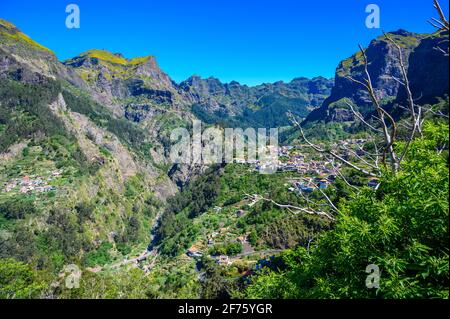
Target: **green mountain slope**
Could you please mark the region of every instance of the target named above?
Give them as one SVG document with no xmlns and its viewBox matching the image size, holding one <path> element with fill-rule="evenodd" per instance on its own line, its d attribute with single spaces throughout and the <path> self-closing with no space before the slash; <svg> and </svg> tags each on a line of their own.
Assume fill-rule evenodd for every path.
<svg viewBox="0 0 450 319">
<path fill-rule="evenodd" d="M 397 175 L 382 172 L 374 189 L 366 176 L 344 167 L 338 177 L 333 167 L 336 163 L 306 146 L 292 127 L 282 132 L 282 140 L 291 146 L 280 150 L 280 170 L 273 174 L 260 174 L 255 165 L 237 163 L 207 166 L 174 165 L 169 158 L 171 131 L 175 128 L 191 128 L 194 118 L 221 127 L 282 127 L 291 125 L 285 113 L 290 112 L 307 120 L 306 135 L 325 149 L 343 150 L 347 144 L 356 147 L 344 157 L 356 160 L 360 146 L 374 152 L 371 133 L 358 126 L 345 108 L 345 101 L 353 101 L 366 116 L 372 113 L 366 92 L 345 79 L 347 75 L 362 79 L 361 54 L 356 54 L 338 64 L 335 81 L 322 78 L 297 78 L 288 83 L 278 82 L 251 87 L 234 82 L 225 84 L 214 78 L 204 79 L 194 76 L 178 84 L 160 69 L 153 56 L 128 59 L 120 54 L 94 49 L 61 63 L 49 49 L 35 42 L 10 23 L 0 19 L 0 298 L 370 298 L 375 297 L 398 298 L 448 297 L 448 201 L 448 98 L 447 57 L 438 56 L 435 47 L 448 45 L 448 34 L 418 35 L 401 30 L 390 34 L 402 45 L 415 92 L 420 92 L 424 103 L 436 103 L 426 116 L 423 134 L 414 141 Z M 394 78 L 399 76 L 393 48 L 381 37 L 372 41 L 367 51 L 374 82 L 386 106 L 392 109 L 404 100 L 404 91 Z M 381 290 L 369 290 L 364 286 L 367 263 L 375 263 L 383 268 Z M 71 289 L 64 282 L 70 265 L 76 265 L 82 272 L 79 287 Z M 407 131 L 400 129 L 395 148 L 403 149 Z"/>
<path fill-rule="evenodd" d="M 83 84 L 82 78 L 59 62 L 50 51 L 35 43 L 10 24 L 2 21 L 0 36 L 0 53 L 2 60 L 0 91 L 0 151 L 2 160 L 0 166 L 0 228 L 2 232 L 0 254 L 2 258 L 14 258 L 56 273 L 66 264 L 75 263 L 88 267 L 97 267 L 132 254 L 138 254 L 144 250 L 150 241 L 149 230 L 155 221 L 158 208 L 166 198 L 177 190 L 164 171 L 154 167 L 150 153 L 151 144 L 146 132 L 141 128 L 125 119 L 116 117 L 109 108 L 102 105 L 90 94 L 89 87 Z"/>
</svg>

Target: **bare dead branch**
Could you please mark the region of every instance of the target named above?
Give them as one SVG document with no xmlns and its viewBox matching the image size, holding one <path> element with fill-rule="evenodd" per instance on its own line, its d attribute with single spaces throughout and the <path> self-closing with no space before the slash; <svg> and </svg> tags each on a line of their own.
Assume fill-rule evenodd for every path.
<svg viewBox="0 0 450 319">
<path fill-rule="evenodd" d="M 443 48 L 438 47 L 434 47 L 434 49 L 440 52 L 446 56 L 448 57 L 449 56 L 449 52 L 442 49 Z"/>
<path fill-rule="evenodd" d="M 444 22 L 441 21 L 436 19 L 437 18 L 431 18 L 432 22 L 433 22 L 439 26 L 436 28 L 441 29 L 446 29 L 447 26 L 446 26 Z"/>
<path fill-rule="evenodd" d="M 396 81 L 398 83 L 403 86 L 405 85 L 405 83 L 401 81 L 401 80 L 396 77 L 392 75 L 389 76 L 389 77 Z"/>
<path fill-rule="evenodd" d="M 351 184 L 348 181 L 339 169 L 334 166 L 334 164 L 332 164 L 333 167 L 337 173 L 347 185 L 357 191 L 358 194 L 359 192 L 359 188 Z"/>
<path fill-rule="evenodd" d="M 433 21 L 438 21 L 440 25 L 441 25 L 443 29 L 449 31 L 449 23 L 438 1 L 439 0 L 433 0 L 434 2 L 434 6 L 438 13 L 440 21 L 437 20 L 433 18 Z"/>
<path fill-rule="evenodd" d="M 257 194 L 249 195 L 251 194 L 244 194 L 248 197 L 246 198 L 252 199 L 254 203 L 258 202 L 262 200 L 263 201 L 269 202 L 279 207 L 287 210 L 293 214 L 296 215 L 299 213 L 306 213 L 306 214 L 323 216 L 325 217 L 332 221 L 334 221 L 335 220 L 333 216 L 328 213 L 320 211 L 314 211 L 304 208 L 288 204 L 282 204 L 278 203 L 271 199 L 269 199 Z"/>
<path fill-rule="evenodd" d="M 439 29 L 441 28 L 430 20 L 427 22 L 432 25 L 434 28 Z"/>
<path fill-rule="evenodd" d="M 436 10 L 439 16 L 439 20 L 435 18 L 430 18 L 432 19 L 428 21 L 435 29 L 440 30 L 444 30 L 448 32 L 449 30 L 449 22 L 444 13 L 438 1 L 437 0 L 433 0 L 434 2 L 434 7 Z M 434 49 L 444 54 L 444 56 L 448 57 L 449 55 L 448 47 L 447 46 L 447 51 L 439 47 L 435 47 Z"/>
<path fill-rule="evenodd" d="M 427 114 L 425 113 L 431 113 L 433 115 L 446 118 L 447 119 L 449 119 L 449 115 L 447 114 L 442 113 L 442 111 L 435 111 L 430 107 L 425 107 L 424 105 L 423 109 L 426 111 L 423 113 Z"/>
<path fill-rule="evenodd" d="M 373 153 L 370 152 L 364 149 L 363 146 L 359 146 L 358 144 L 358 150 L 359 150 L 364 153 L 364 155 L 368 156 L 369 158 L 374 159 L 377 157 L 382 156 L 382 154 L 377 152 Z M 376 141 L 371 141 L 375 144 L 373 145 L 376 145 L 375 142 Z"/>
<path fill-rule="evenodd" d="M 326 204 L 320 204 L 316 202 L 315 202 L 307 197 L 308 196 L 305 196 L 303 192 L 302 193 L 301 191 L 297 193 L 302 197 L 303 201 L 304 199 L 307 203 L 308 204 L 313 205 L 318 207 L 329 206 Z"/>
<path fill-rule="evenodd" d="M 365 164 L 375 170 L 379 170 L 379 168 L 365 160 L 364 158 L 359 155 L 353 150 L 349 148 L 346 148 L 346 150 L 352 154 Z"/>
<path fill-rule="evenodd" d="M 324 196 L 326 200 L 331 207 L 335 212 L 340 213 L 340 212 L 331 200 L 320 187 L 316 186 L 315 188 L 321 192 L 322 196 Z"/>
<path fill-rule="evenodd" d="M 383 134 L 386 145 L 383 150 L 384 154 L 383 159 L 384 164 L 388 153 L 389 154 L 391 165 L 391 169 L 395 174 L 398 170 L 399 166 L 397 156 L 393 145 L 396 139 L 397 125 L 395 121 L 391 115 L 385 110 L 381 106 L 372 84 L 371 78 L 370 74 L 368 70 L 368 61 L 366 53 L 363 47 L 359 45 L 360 50 L 362 54 L 364 62 L 364 69 L 366 76 L 366 88 L 373 103 L 377 112 L 380 124 Z M 390 132 L 386 122 L 385 118 L 386 116 L 391 123 L 391 130 Z"/>
<path fill-rule="evenodd" d="M 367 84 L 355 79 L 354 78 L 350 76 L 346 76 L 347 79 L 355 83 L 359 84 L 363 86 L 368 90 L 369 90 L 369 88 Z"/>
<path fill-rule="evenodd" d="M 314 184 L 314 188 L 320 191 L 322 195 L 326 200 L 328 204 L 331 208 L 333 210 L 338 213 L 340 213 L 340 212 L 328 196 L 328 195 L 325 194 L 321 188 Z"/>
<path fill-rule="evenodd" d="M 444 143 L 442 147 L 438 149 L 438 155 L 439 155 L 444 151 L 442 150 L 446 149 L 447 145 L 447 143 Z"/>
<path fill-rule="evenodd" d="M 381 130 L 376 128 L 367 122 L 360 113 L 355 111 L 352 105 L 346 101 L 345 103 L 349 106 L 352 112 L 355 116 L 356 117 L 364 124 L 368 127 L 376 132 L 381 133 Z"/>
<path fill-rule="evenodd" d="M 407 70 L 403 60 L 403 54 L 401 46 L 388 34 L 383 32 L 386 39 L 397 49 L 398 53 L 398 59 L 401 73 L 403 78 L 403 82 L 402 82 L 406 92 L 409 109 L 412 120 L 412 129 L 409 138 L 407 139 L 405 147 L 400 157 L 399 156 L 398 164 L 400 164 L 406 155 L 410 145 L 415 136 L 416 132 L 417 133 L 421 134 L 421 125 L 422 109 L 420 105 L 417 105 L 417 111 L 416 107 L 410 86 L 409 80 L 407 74 Z"/>
<path fill-rule="evenodd" d="M 292 122 L 299 130 L 303 139 L 307 144 L 309 147 L 313 148 L 317 152 L 331 155 L 334 158 L 338 160 L 348 166 L 368 176 L 375 177 L 379 177 L 381 174 L 381 172 L 374 173 L 360 167 L 346 160 L 341 156 L 330 150 L 326 150 L 319 147 L 308 140 L 305 135 L 303 129 L 300 124 L 290 112 L 288 115 L 290 118 Z"/>
<path fill-rule="evenodd" d="M 417 113 L 416 111 L 416 107 L 410 86 L 409 80 L 407 74 L 407 69 L 403 59 L 403 52 L 401 46 L 388 34 L 383 32 L 386 39 L 397 49 L 398 53 L 398 59 L 403 80 L 402 83 L 404 87 L 407 94 L 407 98 L 410 112 L 414 122 L 414 126 L 412 136 L 413 137 L 416 131 L 420 133 L 422 128 L 419 126 L 420 122 L 421 111 L 421 107 L 417 105 Z"/>
</svg>

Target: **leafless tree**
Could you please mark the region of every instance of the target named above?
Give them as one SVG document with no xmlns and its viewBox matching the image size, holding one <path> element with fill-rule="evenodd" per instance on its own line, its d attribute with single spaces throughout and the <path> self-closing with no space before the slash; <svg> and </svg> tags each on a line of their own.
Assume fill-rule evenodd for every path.
<svg viewBox="0 0 450 319">
<path fill-rule="evenodd" d="M 280 208 L 288 210 L 291 213 L 295 215 L 302 213 L 313 215 L 323 216 L 332 221 L 334 221 L 334 216 L 328 212 L 322 211 L 317 211 L 309 209 L 310 208 L 301 207 L 289 204 L 282 204 L 278 203 L 272 199 L 267 198 L 258 194 L 245 194 L 246 198 L 253 201 L 249 206 L 254 206 L 257 202 L 262 201 L 269 202 Z M 336 207 L 333 205 L 336 212 L 338 212 Z M 331 200 L 327 197 L 331 204 L 332 204 Z"/>
<path fill-rule="evenodd" d="M 363 115 L 359 113 L 351 103 L 345 102 L 357 120 L 358 120 L 371 131 L 380 136 L 382 143 L 380 150 L 382 152 L 370 155 L 363 150 L 365 156 L 360 156 L 353 154 L 357 159 L 357 163 L 345 159 L 335 152 L 321 148 L 307 139 L 299 122 L 290 114 L 292 123 L 299 129 L 302 138 L 310 147 L 319 152 L 328 154 L 340 161 L 347 166 L 369 176 L 379 176 L 381 173 L 379 162 L 383 163 L 386 168 L 388 163 L 393 174 L 398 172 L 400 166 L 406 155 L 410 146 L 416 135 L 421 135 L 425 112 L 432 112 L 432 110 L 425 109 L 420 105 L 415 102 L 411 88 L 406 64 L 402 47 L 394 38 L 391 34 L 384 33 L 385 38 L 393 47 L 396 51 L 396 58 L 401 76 L 401 78 L 390 76 L 403 87 L 406 93 L 406 100 L 407 106 L 398 106 L 407 111 L 405 115 L 411 120 L 403 124 L 409 132 L 401 151 L 398 151 L 395 143 L 397 140 L 397 133 L 399 124 L 388 111 L 383 106 L 372 83 L 371 77 L 368 67 L 370 63 L 368 60 L 365 49 L 361 46 L 359 46 L 364 67 L 364 77 L 362 80 L 356 79 L 349 75 L 347 79 L 363 87 L 367 92 L 375 109 L 376 113 L 372 122 L 365 119 Z M 434 0 L 434 5 L 439 15 L 439 20 L 434 18 L 430 23 L 440 30 L 449 30 L 449 23 L 443 12 L 438 0 Z M 349 149 L 347 151 L 354 153 L 355 152 Z"/>
<path fill-rule="evenodd" d="M 293 124 L 299 131 L 302 140 L 313 150 L 341 163 L 345 166 L 371 178 L 377 178 L 381 176 L 383 169 L 389 169 L 394 175 L 400 170 L 401 164 L 407 154 L 411 144 L 415 137 L 422 134 L 422 128 L 425 113 L 432 112 L 418 104 L 414 98 L 407 72 L 408 68 L 402 47 L 391 34 L 384 33 L 385 39 L 395 49 L 397 62 L 401 77 L 391 77 L 403 87 L 406 93 L 406 105 L 399 105 L 405 112 L 405 122 L 398 122 L 383 105 L 373 85 L 369 69 L 370 62 L 367 57 L 365 49 L 360 45 L 359 47 L 364 68 L 363 79 L 356 79 L 347 75 L 347 79 L 361 86 L 366 90 L 375 109 L 375 114 L 370 119 L 366 119 L 356 108 L 352 103 L 346 102 L 354 117 L 358 120 L 372 132 L 372 138 L 368 141 L 373 144 L 374 150 L 370 152 L 359 145 L 357 151 L 344 145 L 340 146 L 345 153 L 353 155 L 353 160 L 343 155 L 336 149 L 324 147 L 308 139 L 299 120 L 289 112 L 288 116 Z M 273 200 L 256 194 L 252 195 L 246 195 L 248 199 L 253 199 L 251 206 L 261 200 L 269 202 L 292 213 L 303 213 L 319 215 L 334 221 L 334 213 L 339 213 L 338 209 L 329 197 L 318 187 L 314 187 L 321 192 L 330 213 L 323 210 L 323 203 L 318 203 L 311 200 L 303 194 L 300 194 L 305 201 L 307 208 L 278 203 Z M 438 12 L 440 20 L 432 18 L 431 24 L 440 30 L 449 30 L 449 24 L 437 0 L 434 0 L 434 6 Z M 404 127 L 408 133 L 406 138 L 399 148 L 397 141 L 398 126 Z M 338 168 L 336 171 L 340 178 L 352 189 L 359 193 L 359 188 L 349 182 Z M 444 52 L 448 56 L 448 51 Z"/>
<path fill-rule="evenodd" d="M 439 0 L 433 0 L 435 9 L 436 9 L 439 16 L 439 19 L 433 18 L 430 20 L 428 22 L 439 31 L 449 31 L 449 22 L 444 13 L 438 1 Z M 442 53 L 446 56 L 448 57 L 449 55 L 449 50 L 447 45 L 447 51 L 446 51 L 440 47 L 435 47 L 435 51 L 436 50 Z"/>
<path fill-rule="evenodd" d="M 428 22 L 432 25 L 437 29 L 440 30 L 444 30 L 449 31 L 449 22 L 444 13 L 438 1 L 439 0 L 433 0 L 434 4 L 434 7 L 437 11 L 439 16 L 439 20 L 435 18 L 433 18 Z"/>
</svg>

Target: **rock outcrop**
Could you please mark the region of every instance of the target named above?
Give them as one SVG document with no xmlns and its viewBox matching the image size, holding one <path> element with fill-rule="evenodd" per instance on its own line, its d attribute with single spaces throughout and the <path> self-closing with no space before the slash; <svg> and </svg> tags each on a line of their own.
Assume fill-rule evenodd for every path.
<svg viewBox="0 0 450 319">
<path fill-rule="evenodd" d="M 320 106 L 325 99 L 330 93 L 334 81 L 320 77 L 311 79 L 303 78 L 297 78 L 288 83 L 280 81 L 273 83 L 268 83 L 250 87 L 246 85 L 242 85 L 235 81 L 228 83 L 221 83 L 218 79 L 210 78 L 202 79 L 196 75 L 179 84 L 180 89 L 189 94 L 194 101 L 193 111 L 199 118 L 208 123 L 221 123 L 227 126 L 252 127 L 270 127 L 285 126 L 290 124 L 286 113 L 291 112 L 299 116 L 304 117 L 312 110 Z"/>
<path fill-rule="evenodd" d="M 418 103 L 427 103 L 431 99 L 448 93 L 448 58 L 434 48 L 448 46 L 448 37 L 441 33 L 424 35 L 408 32 L 404 30 L 388 33 L 402 48 L 403 59 L 407 68 L 412 90 Z M 353 120 L 353 116 L 346 106 L 342 103 L 343 99 L 348 99 L 354 103 L 363 114 L 369 114 L 373 109 L 372 103 L 368 94 L 363 86 L 348 79 L 349 76 L 359 81 L 365 80 L 363 57 L 360 51 L 349 58 L 341 61 L 336 70 L 335 83 L 330 96 L 323 103 L 321 107 L 311 112 L 305 122 L 320 121 L 346 121 Z M 394 103 L 402 103 L 406 99 L 404 88 L 397 80 L 402 78 L 399 62 L 398 50 L 382 35 L 371 42 L 366 51 L 369 62 L 368 68 L 376 93 L 386 108 L 391 108 Z"/>
</svg>

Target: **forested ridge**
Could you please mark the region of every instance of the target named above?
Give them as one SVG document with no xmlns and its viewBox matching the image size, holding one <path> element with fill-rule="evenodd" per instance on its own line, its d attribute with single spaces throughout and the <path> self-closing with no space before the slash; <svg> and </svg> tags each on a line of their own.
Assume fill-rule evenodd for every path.
<svg viewBox="0 0 450 319">
<path fill-rule="evenodd" d="M 449 299 L 449 161 L 448 22 L 437 1 L 433 1 L 439 17 L 433 20 L 436 31 L 426 35 L 401 30 L 384 33 L 337 65 L 335 79 L 298 77 L 291 81 L 248 86 L 195 75 L 178 84 L 160 69 L 153 56 L 132 59 L 104 50 L 90 50 L 61 63 L 51 51 L 33 41 L 12 24 L 0 18 L 0 298 L 34 298 L 67 299 L 89 298 L 358 299 Z M 192 129 L 193 120 L 202 120 L 203 129 L 278 127 L 280 135 L 275 174 L 262 174 L 263 161 L 208 165 L 171 163 L 172 129 L 181 128 Z"/>
</svg>

